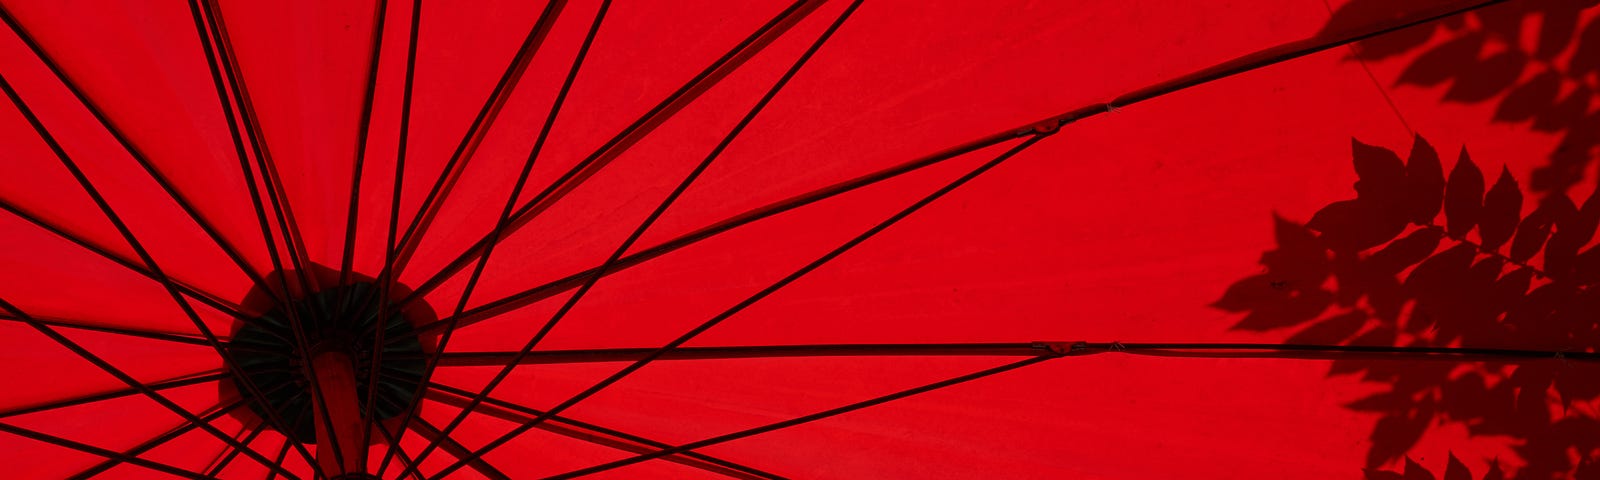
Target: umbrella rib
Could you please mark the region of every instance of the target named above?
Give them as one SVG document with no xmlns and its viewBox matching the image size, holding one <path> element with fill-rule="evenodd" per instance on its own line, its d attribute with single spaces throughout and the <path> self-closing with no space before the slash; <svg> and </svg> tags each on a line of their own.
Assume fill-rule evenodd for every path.
<svg viewBox="0 0 1600 480">
<path fill-rule="evenodd" d="M 254 426 L 249 426 L 249 423 L 242 423 L 239 432 L 234 436 L 243 444 L 247 445 L 266 427 L 266 422 L 262 420 L 255 422 Z M 217 465 L 235 450 L 225 445 L 206 463 L 206 470 L 209 471 L 212 465 Z"/>
<path fill-rule="evenodd" d="M 276 457 L 277 465 L 282 465 L 286 460 L 291 445 L 296 444 L 290 438 L 286 437 L 284 442 L 280 449 L 280 451 Z M 269 470 L 266 480 L 274 480 L 278 475 L 280 471 L 273 469 L 275 470 Z M 316 469 L 313 464 L 312 469 L 315 473 Z"/>
<path fill-rule="evenodd" d="M 849 4 L 750 108 L 744 116 L 675 188 L 633 231 L 610 255 L 595 274 L 590 275 L 577 290 L 544 324 L 523 347 L 512 361 L 503 366 L 471 400 L 468 405 L 444 431 L 447 435 L 455 425 L 508 377 L 523 357 L 527 355 L 597 283 L 601 277 L 673 204 L 754 120 L 849 19 L 862 4 L 862 0 L 855 0 Z M 446 474 L 463 464 L 479 457 L 492 446 L 486 446 L 444 470 L 441 475 Z M 576 403 L 573 398 L 532 421 L 534 425 Z"/>
<path fill-rule="evenodd" d="M 1392 19 L 1370 25 L 1363 29 L 1316 36 L 1267 48 L 1178 77 L 1126 93 L 1108 102 L 1092 104 L 1034 123 L 1032 128 L 1046 128 L 1052 130 L 1083 119 L 1114 111 L 1152 99 L 1243 73 L 1285 62 L 1381 35 L 1451 17 L 1508 1 L 1504 0 L 1481 0 L 1476 2 L 1436 8 L 1405 17 Z"/>
<path fill-rule="evenodd" d="M 34 215 L 0 198 L 0 210 L 4 210 L 50 233 L 151 280 L 160 281 L 159 277 L 149 269 L 69 232 Z M 220 300 L 220 296 L 204 292 L 177 280 L 168 278 L 179 291 L 204 304 L 235 318 L 248 322 L 253 321 L 253 318 L 243 313 L 238 305 L 232 305 Z"/>
<path fill-rule="evenodd" d="M 291 439 L 286 435 L 282 447 L 284 450 L 277 455 L 277 464 L 282 465 L 285 461 L 287 450 L 292 444 Z M 294 422 L 290 425 L 298 425 L 309 413 L 309 409 L 302 409 L 295 415 Z M 213 468 L 213 471 L 208 474 L 208 476 L 215 477 L 226 465 L 229 459 L 225 458 L 223 464 Z M 293 395 L 290 400 L 295 399 L 305 395 L 305 392 L 301 391 Z M 236 448 L 231 454 L 236 455 L 238 451 Z M 276 471 L 269 471 L 269 474 L 276 475 Z"/>
<path fill-rule="evenodd" d="M 213 45 L 213 21 L 208 15 L 216 15 L 208 6 L 202 6 L 203 0 L 189 0 L 190 9 L 220 104 L 227 121 L 231 139 L 240 162 L 240 168 L 247 185 L 256 219 L 272 264 L 277 272 L 284 296 L 292 296 L 287 277 L 268 223 L 259 191 L 254 179 L 239 126 L 234 121 L 234 109 L 227 93 L 227 88 L 218 56 L 223 54 L 219 45 Z M 308 359 L 306 340 L 295 308 L 283 308 L 290 321 L 294 345 L 301 356 Z M 312 466 L 317 463 L 300 440 L 294 439 L 294 444 L 298 453 Z M 242 382 L 257 399 L 265 399 L 247 376 L 239 375 Z M 274 423 L 288 427 L 273 408 L 263 408 Z M 313 393 L 321 394 L 316 382 L 309 382 Z M 306 361 L 306 367 L 311 368 L 311 362 Z M 320 395 L 314 395 L 314 399 L 320 399 Z"/>
<path fill-rule="evenodd" d="M 681 347 L 661 355 L 656 361 L 769 358 L 845 357 L 1024 356 L 1044 356 L 1052 354 L 1044 342 L 1012 342 L 1008 343 L 927 343 L 772 345 L 699 347 Z M 611 349 L 550 350 L 531 352 L 522 358 L 518 365 L 561 364 L 633 361 L 649 356 L 657 348 L 615 348 Z M 516 359 L 518 352 L 502 351 L 476 351 L 472 352 L 450 352 L 440 355 L 440 366 L 503 366 Z M 404 356 L 399 358 L 420 358 L 416 356 Z"/>
<path fill-rule="evenodd" d="M 408 32 L 407 49 L 400 113 L 395 168 L 393 178 L 388 219 L 383 254 L 383 267 L 377 276 L 379 284 L 377 296 L 378 324 L 383 324 L 388 317 L 390 291 L 392 287 L 392 264 L 400 214 L 400 205 L 402 198 L 405 163 L 408 152 L 410 122 L 413 100 L 416 59 L 419 41 L 420 20 L 422 0 L 413 0 Z M 374 348 L 369 366 L 368 379 L 377 378 L 384 348 L 387 328 L 374 328 L 374 345 L 381 348 Z M 386 467 L 391 455 L 391 451 L 399 447 L 399 443 L 391 443 L 390 447 L 386 449 L 379 469 L 380 473 Z M 368 412 L 375 412 L 372 405 L 375 389 L 370 388 L 365 403 Z M 370 434 L 363 434 L 367 437 L 370 443 Z"/>
<path fill-rule="evenodd" d="M 402 270 L 444 199 L 453 188 L 455 181 L 470 161 L 474 151 L 495 120 L 536 53 L 542 48 L 555 20 L 565 5 L 565 0 L 551 0 L 545 8 L 493 88 L 456 148 L 444 166 L 401 236 L 398 245 L 396 264 L 386 267 Z"/>
<path fill-rule="evenodd" d="M 581 181 L 596 172 L 682 109 L 819 7 L 822 0 L 797 0 L 667 97 L 562 175 L 532 199 L 522 205 L 513 215 L 507 235 L 515 232 Z M 431 276 L 410 295 L 398 303 L 403 306 L 437 288 L 451 275 L 470 264 L 492 242 L 487 233 L 440 271 Z"/>
<path fill-rule="evenodd" d="M 39 45 L 31 34 L 4 7 L 0 5 L 0 18 L 56 78 L 117 142 L 130 156 L 185 213 L 256 286 L 265 287 L 266 281 L 244 258 L 238 249 L 209 221 L 195 208 L 193 203 L 174 186 L 169 178 L 156 167 L 145 152 L 135 145 L 120 128 L 115 125 L 96 102 L 92 101 L 74 81 L 62 70 L 57 62 Z"/>
<path fill-rule="evenodd" d="M 282 189 L 282 182 L 257 118 L 241 68 L 231 46 L 231 38 L 227 32 L 225 20 L 218 4 L 211 0 L 202 0 L 202 4 L 206 9 L 217 61 L 221 63 L 236 106 L 237 118 L 242 125 L 261 176 L 261 180 L 276 221 L 292 266 L 300 281 L 301 290 L 308 293 L 316 290 L 316 281 L 308 272 L 309 259 L 286 193 Z M 284 295 L 292 297 L 292 293 L 286 291 Z M 288 275 L 280 269 L 283 277 Z"/>
<path fill-rule="evenodd" d="M 40 404 L 19 407 L 0 412 L 0 419 L 98 402 L 139 394 L 142 390 L 130 387 L 122 389 L 86 395 Z M 211 370 L 218 373 L 206 373 L 192 374 L 147 384 L 146 385 L 151 391 L 158 391 L 216 381 L 227 377 L 228 373 L 223 373 L 219 370 Z"/>
<path fill-rule="evenodd" d="M 1038 356 L 992 369 L 782 422 L 715 437 L 635 457 L 550 477 L 556 479 L 574 478 L 620 467 L 674 453 L 679 453 L 765 433 L 842 414 L 982 377 L 1057 358 L 1105 353 L 1122 353 L 1146 355 L 1222 358 L 1263 358 L 1312 359 L 1346 358 L 1350 354 L 1370 354 L 1392 360 L 1408 360 L 1454 356 L 1498 360 L 1517 358 L 1546 359 L 1600 360 L 1600 353 L 1446 347 L 1413 347 L 1246 343 L 1140 343 L 1038 342 L 1049 348 L 1054 354 Z"/>
<path fill-rule="evenodd" d="M 455 440 L 445 435 L 437 428 L 424 419 L 418 418 L 411 428 L 428 441 L 441 444 L 441 448 L 450 455 L 459 457 L 468 454 L 470 450 Z M 481 458 L 468 462 L 468 466 L 486 478 L 497 480 L 509 480 L 511 477 L 502 472 Z"/>
<path fill-rule="evenodd" d="M 36 317 L 35 320 L 43 324 L 55 327 L 59 327 L 100 332 L 132 337 L 152 339 L 175 343 L 202 346 L 210 346 L 208 342 L 202 338 L 170 333 L 89 324 L 82 321 L 53 318 Z M 21 319 L 5 314 L 0 314 L 0 321 L 23 322 Z M 222 343 L 226 344 L 229 342 L 219 339 Z"/>
<path fill-rule="evenodd" d="M 1176 343 L 1098 342 L 1039 342 L 1062 355 L 1082 355 L 1108 353 L 1120 353 L 1149 356 L 1195 358 L 1256 358 L 1318 360 L 1358 359 L 1363 360 L 1441 360 L 1507 362 L 1519 360 L 1551 360 L 1600 361 L 1600 352 L 1457 347 L 1360 345 L 1286 344 L 1264 343 L 1216 343 L 1198 342 Z"/>
<path fill-rule="evenodd" d="M 208 478 L 197 473 L 166 464 L 137 457 L 131 457 L 118 452 L 86 444 L 28 429 L 0 422 L 0 431 L 65 448 L 106 458 L 117 459 L 127 463 L 185 478 L 204 480 Z"/>
<path fill-rule="evenodd" d="M 550 432 L 590 443 L 635 453 L 647 453 L 650 449 L 671 448 L 670 444 L 558 415 L 540 427 Z M 668 456 L 668 461 L 734 478 L 749 479 L 778 479 L 784 477 L 752 467 L 697 452 L 685 452 L 681 454 Z M 545 412 L 490 396 L 478 408 L 486 410 L 485 414 L 516 422 L 525 421 Z M 473 392 L 430 381 L 430 391 L 448 395 L 430 395 L 435 401 L 463 407 Z"/>
<path fill-rule="evenodd" d="M 0 299 L 0 309 L 23 319 L 33 328 L 120 381 L 137 390 L 145 396 L 185 419 L 199 423 L 201 428 L 232 446 L 239 448 L 245 448 L 230 436 L 206 422 L 200 422 L 197 416 L 131 376 L 50 327 L 35 321 L 30 316 L 4 299 Z M 246 454 L 270 468 L 280 468 L 258 453 L 251 451 Z M 0 85 L 6 85 L 1 80 Z"/>
<path fill-rule="evenodd" d="M 387 14 L 387 0 L 378 0 L 374 6 L 373 26 L 371 38 L 372 46 L 370 52 L 363 92 L 362 107 L 355 146 L 355 155 L 352 173 L 339 278 L 339 285 L 349 285 L 352 270 L 359 210 L 360 189 L 372 119 L 377 79 L 382 51 L 382 44 Z"/>
<path fill-rule="evenodd" d="M 413 101 L 416 57 L 418 49 L 422 0 L 413 0 L 408 31 L 407 49 L 397 145 L 397 153 L 390 200 L 390 205 L 383 254 L 383 267 L 378 276 L 379 288 L 376 296 L 379 325 L 388 317 L 390 291 L 392 287 L 392 266 L 402 198 L 405 163 L 407 157 L 411 112 Z M 368 378 L 377 378 L 384 348 L 374 348 L 369 365 Z M 399 446 L 396 442 L 386 449 L 379 468 L 380 472 L 387 467 L 394 450 Z M 373 328 L 374 345 L 385 345 L 386 328 Z M 367 412 L 372 412 L 376 389 L 369 389 L 364 403 Z M 364 432 L 364 444 L 370 443 L 370 432 Z"/>
<path fill-rule="evenodd" d="M 208 468 L 205 475 L 209 478 L 216 478 L 237 456 L 239 452 L 238 449 L 228 448 L 221 457 L 212 463 L 212 467 Z M 261 433 L 263 433 L 268 425 L 267 421 L 260 421 L 250 430 L 249 434 L 245 436 L 241 443 L 248 445 L 258 438 Z"/>
<path fill-rule="evenodd" d="M 610 7 L 612 0 L 602 0 L 560 88 L 557 93 L 517 179 L 497 219 L 496 232 L 502 231 L 506 226 L 518 198 L 527 184 L 531 171 L 547 140 L 584 63 Z M 464 311 L 491 257 L 492 246 L 478 260 L 468 281 L 454 308 L 455 315 Z M 402 470 L 401 477 L 415 471 L 440 442 L 432 440 L 416 456 L 411 468 Z M 465 411 L 445 426 L 438 438 L 444 440 L 465 417 Z M 448 326 L 439 338 L 437 351 L 445 351 L 454 329 Z M 429 378 L 437 367 L 437 359 L 425 363 L 422 378 Z M 416 416 L 413 409 L 408 411 L 401 423 L 402 432 Z M 413 398 L 420 398 L 426 386 L 420 381 L 413 392 Z M 379 476 L 385 470 L 380 465 Z"/>
<path fill-rule="evenodd" d="M 202 0 L 208 11 L 211 30 L 214 35 L 218 59 L 225 67 L 223 71 L 232 87 L 233 99 L 237 104 L 240 120 L 244 125 L 270 203 L 292 265 L 298 276 L 301 290 L 308 293 L 317 290 L 317 279 L 308 272 L 309 258 L 308 249 L 301 235 L 286 193 L 255 113 L 242 72 L 232 48 L 224 17 L 218 4 L 209 0 Z M 325 447 L 332 453 L 336 464 L 343 466 L 345 456 L 361 454 L 357 452 L 345 452 L 344 447 L 350 442 L 340 442 L 330 416 L 324 415 L 320 417 L 326 428 L 327 437 L 319 451 Z M 309 344 L 295 319 L 298 315 L 294 308 L 284 308 L 293 323 L 303 357 L 308 360 L 303 365 L 308 378 L 318 378 L 316 363 L 310 361 Z M 327 403 L 319 382 L 309 382 L 313 401 L 326 413 Z M 287 273 L 279 277 L 285 282 L 284 287 L 288 292 Z"/>
<path fill-rule="evenodd" d="M 412 464 L 412 459 L 399 445 L 399 439 L 392 434 L 380 423 L 373 422 L 372 426 L 377 429 L 383 437 L 391 446 L 397 452 L 396 456 L 401 463 L 408 466 Z M 414 475 L 418 480 L 422 480 L 420 474 Z"/>
<path fill-rule="evenodd" d="M 338 285 L 348 285 L 353 267 L 361 183 L 370 128 L 378 73 L 382 51 L 382 43 L 388 11 L 387 0 L 380 0 L 375 4 L 372 42 L 361 116 L 356 146 L 356 159 L 352 177 L 344 244 Z M 374 378 L 381 358 L 381 348 L 375 348 L 367 378 Z M 372 412 L 376 388 L 369 388 L 366 397 L 364 412 Z M 371 441 L 370 429 L 364 429 L 360 445 L 369 445 Z M 383 345 L 383 333 L 385 329 L 379 328 L 374 345 Z M 419 16 L 421 0 L 415 0 L 413 6 L 413 17 Z M 416 18 L 412 18 L 410 38 L 414 40 L 417 30 Z M 377 323 L 383 323 L 387 317 L 380 307 Z M 361 464 L 365 465 L 366 449 L 359 452 L 362 458 Z M 380 291 L 378 297 L 385 297 Z"/>
<path fill-rule="evenodd" d="M 171 297 L 216 352 L 224 359 L 232 363 L 232 357 L 190 304 L 122 219 L 49 131 L 4 76 L 0 74 L 0 88 L 36 133 L 73 177 L 145 265 L 157 278 Z M 246 376 L 238 375 L 238 381 L 252 392 L 258 392 Z M 234 440 L 213 427 L 207 428 L 207 432 L 229 441 Z M 13 307 L 6 309 L 32 323 L 33 319 Z M 50 329 L 50 334 L 59 335 L 55 330 Z M 39 323 L 36 328 L 49 328 Z"/>
<path fill-rule="evenodd" d="M 1037 364 L 1060 357 L 1055 355 L 1029 358 L 949 379 L 912 388 L 800 417 L 709 438 L 628 458 L 565 473 L 547 478 L 552 479 L 566 479 L 589 475 L 678 453 L 728 442 L 820 420 L 971 381 Z"/>
<path fill-rule="evenodd" d="M 1125 94 L 1103 105 L 1107 110 L 1114 110 L 1168 94 L 1267 66 L 1273 65 L 1399 30 L 1436 21 L 1508 1 L 1504 0 L 1481 0 L 1476 2 L 1444 6 L 1406 17 L 1377 22 L 1361 30 L 1340 32 L 1344 35 L 1321 35 L 1264 49 L 1184 76 Z M 1069 114 L 1062 117 L 1078 119 Z"/>
<path fill-rule="evenodd" d="M 130 458 L 138 456 L 197 428 L 198 424 L 194 422 L 185 421 L 178 426 L 122 452 L 125 457 Z M 87 479 L 104 472 L 125 462 L 119 458 L 112 458 L 70 476 L 69 480 L 80 480 Z M 201 420 L 208 422 L 216 420 L 231 411 L 246 404 L 247 400 L 242 397 L 229 403 L 216 405 L 203 414 Z"/>
</svg>

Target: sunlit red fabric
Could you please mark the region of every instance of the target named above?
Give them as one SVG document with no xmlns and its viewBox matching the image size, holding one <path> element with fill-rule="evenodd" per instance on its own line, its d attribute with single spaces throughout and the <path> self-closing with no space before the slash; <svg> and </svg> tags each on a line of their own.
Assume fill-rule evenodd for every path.
<svg viewBox="0 0 1600 480">
<path fill-rule="evenodd" d="M 1600 19 L 1593 0 L 1321 0 L 996 2 L 816 1 L 543 2 L 515 0 L 421 3 L 409 108 L 405 97 L 413 1 L 186 2 L 1 0 L 0 74 L 166 275 L 199 295 L 257 316 L 267 303 L 255 280 L 279 281 L 267 242 L 306 263 L 311 290 L 383 272 L 404 110 L 409 112 L 396 230 L 417 233 L 400 255 L 395 297 L 421 291 L 407 317 L 422 325 L 452 316 L 473 272 L 473 245 L 493 230 L 598 11 L 606 12 L 515 204 L 537 210 L 504 229 L 473 288 L 445 353 L 517 352 L 598 267 L 815 43 L 815 53 L 626 252 L 644 256 L 599 278 L 533 351 L 659 348 L 1022 143 L 1026 148 L 693 338 L 682 347 L 1099 342 L 1273 343 L 1484 348 L 1570 352 L 1575 359 L 1193 358 L 1115 354 L 1066 356 L 828 418 L 605 471 L 606 478 L 761 478 L 704 458 L 791 478 L 1426 478 L 1600 478 L 1600 371 L 1588 355 L 1600 348 L 1600 251 L 1590 246 L 1600 207 L 1592 198 L 1600 149 Z M 122 453 L 178 428 L 185 431 L 137 457 L 222 478 L 266 478 L 271 470 L 141 394 L 39 411 L 35 407 L 127 387 L 22 320 L 22 311 L 146 384 L 206 376 L 161 394 L 241 440 L 264 420 L 244 407 L 219 357 L 201 333 L 16 104 L 0 104 L 0 298 L 17 310 L 0 312 L 0 423 Z M 795 418 L 1022 360 L 996 355 L 846 355 L 659 359 L 462 467 L 453 464 L 530 418 L 512 407 L 545 411 L 631 364 L 632 358 L 519 365 L 417 468 L 422 476 L 542 478 L 659 450 L 592 427 L 675 446 Z M 16 478 L 61 478 L 103 467 L 105 478 L 149 478 L 169 473 L 42 441 L 0 432 L 0 460 Z M 216 86 L 194 6 L 218 15 L 272 171 L 266 184 L 254 150 L 241 162 Z M 442 361 L 400 448 L 416 456 L 501 367 Z M 456 150 L 542 13 L 549 29 L 478 137 Z M 317 472 L 270 427 L 246 444 L 303 479 Z M 258 222 L 245 170 L 259 189 L 280 193 L 292 232 Z M 841 191 L 853 179 L 991 138 L 978 148 Z M 232 259 L 135 157 L 146 159 L 241 258 Z M 240 322 L 190 294 L 197 316 L 225 339 Z M 842 193 L 723 230 L 714 228 L 818 191 Z M 654 119 L 577 176 L 563 176 L 642 117 Z M 375 472 L 390 444 L 375 436 L 367 462 Z M 662 112 L 651 110 L 684 86 L 691 92 Z M 441 328 L 421 337 L 435 355 Z M 104 115 L 104 125 L 61 77 Z M 734 51 L 724 68 L 700 72 Z"/>
</svg>

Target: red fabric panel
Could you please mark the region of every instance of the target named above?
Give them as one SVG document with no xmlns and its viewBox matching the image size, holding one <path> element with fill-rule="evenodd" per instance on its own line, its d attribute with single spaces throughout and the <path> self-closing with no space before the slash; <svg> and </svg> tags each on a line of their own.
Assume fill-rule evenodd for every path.
<svg viewBox="0 0 1600 480">
<path fill-rule="evenodd" d="M 1590 257 L 1579 210 L 1595 187 L 1600 27 L 1593 3 L 1516 0 L 1185 88 L 1073 123 L 691 341 L 688 346 L 1050 341 L 1344 343 L 1595 351 Z M 809 424 L 706 448 L 705 453 L 784 475 L 807 478 L 1338 478 L 1426 469 L 1443 478 L 1452 457 L 1475 478 L 1497 466 L 1523 478 L 1579 477 L 1600 466 L 1594 366 L 1580 361 L 1447 362 L 1160 358 L 1108 354 L 1062 359 Z M 391 219 L 412 2 L 280 3 L 220 1 L 222 20 L 306 254 L 324 284 L 345 261 L 345 235 L 354 235 L 353 272 L 363 279 L 380 275 L 388 229 L 423 218 L 398 279 L 404 290 L 429 286 L 415 308 L 451 316 L 474 268 L 439 273 L 494 227 L 600 3 L 426 2 L 422 8 L 398 219 Z M 762 208 L 1290 42 L 1326 42 L 1372 26 L 1474 1 L 1244 1 L 1228 2 L 866 2 L 629 251 L 633 255 Z M 516 351 L 583 283 L 559 280 L 601 264 L 850 3 L 838 0 L 801 8 L 726 69 L 693 83 L 696 74 L 792 5 L 790 1 L 611 4 L 515 206 L 554 191 L 547 209 L 506 231 L 465 305 L 478 308 L 555 281 L 551 291 L 463 324 L 446 351 Z M 10 28 L 0 35 L 0 71 L 165 272 L 187 287 L 255 314 L 269 306 L 246 273 L 279 279 L 261 228 L 189 10 L 184 3 L 4 1 L 5 8 L 136 151 L 131 155 Z M 599 279 L 538 349 L 658 348 L 1017 144 L 1003 141 L 692 242 Z M 118 262 L 148 267 L 11 102 L 0 102 L 0 201 L 17 212 L 0 213 L 0 297 L 40 320 L 193 337 L 197 329 L 159 283 Z M 649 365 L 563 415 L 674 445 L 738 431 L 980 370 L 1012 359 L 812 357 L 665 361 Z M 15 319 L 4 319 L 0 410 L 120 389 L 123 385 Z M 134 396 L 4 420 L 117 451 L 164 432 L 179 419 L 147 399 Z M 63 332 L 140 380 L 153 382 L 223 367 L 210 347 L 62 327 Z M 556 474 L 635 454 L 538 428 L 483 457 L 514 478 Z M 619 363 L 518 366 L 493 397 L 547 409 L 624 367 Z M 1397 169 L 1423 166 L 1435 149 L 1447 207 L 1432 219 L 1340 216 L 1394 188 Z M 458 165 L 445 168 L 520 45 L 548 9 L 550 31 Z M 99 459 L 9 435 L 0 444 L 23 476 L 68 476 Z M 696 86 L 687 100 L 568 184 L 558 179 L 683 85 Z M 223 446 L 206 432 L 191 432 L 145 457 L 201 471 Z M 1395 237 L 1451 234 L 1407 264 L 1365 277 Z M 473 412 L 451 438 L 476 449 L 513 428 L 513 421 Z M 243 258 L 243 272 L 137 160 L 146 159 Z M 711 472 L 660 459 L 605 473 L 616 478 L 713 476 Z M 432 380 L 477 391 L 499 368 L 442 366 Z M 169 391 L 192 412 L 217 404 L 219 389 L 211 383 Z M 1482 202 L 1466 185 L 1475 173 L 1491 193 L 1476 229 L 1453 225 Z M 420 418 L 442 429 L 460 407 L 429 399 Z M 361 125 L 374 37 L 381 39 L 369 125 Z M 223 312 L 195 303 L 204 322 L 224 337 L 237 325 Z M 229 479 L 266 473 L 243 457 L 222 472 Z M 432 475 L 461 454 L 440 449 L 421 468 Z M 272 457 L 284 438 L 268 431 L 250 445 Z M 401 445 L 416 455 L 428 441 L 407 431 Z M 286 467 L 305 476 L 314 468 L 292 452 Z M 446 190 L 425 210 L 424 199 L 443 176 Z M 109 476 L 144 477 L 144 468 L 118 467 Z M 236 433 L 247 414 L 215 423 Z M 346 232 L 353 197 L 356 232 Z"/>
</svg>

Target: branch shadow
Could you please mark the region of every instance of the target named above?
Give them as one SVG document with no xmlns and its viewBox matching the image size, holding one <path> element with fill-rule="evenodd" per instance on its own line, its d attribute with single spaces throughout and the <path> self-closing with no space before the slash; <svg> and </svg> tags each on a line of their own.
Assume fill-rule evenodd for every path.
<svg viewBox="0 0 1600 480">
<path fill-rule="evenodd" d="M 1600 0 L 1528 0 L 1507 2 L 1443 20 L 1358 42 L 1354 58 L 1363 61 L 1385 60 L 1421 51 L 1392 83 L 1394 87 L 1434 87 L 1449 85 L 1440 101 L 1448 103 L 1479 104 L 1495 102 L 1493 121 L 1524 125 L 1533 130 L 1562 135 L 1555 150 L 1547 153 L 1548 163 L 1536 171 L 1530 180 L 1532 189 L 1541 192 L 1563 192 L 1585 179 L 1586 172 L 1600 155 L 1600 112 L 1593 108 L 1600 85 L 1600 17 L 1583 21 L 1583 10 L 1600 4 Z M 1353 0 L 1336 10 L 1323 31 L 1342 31 L 1395 8 L 1392 0 Z"/>
<path fill-rule="evenodd" d="M 1484 174 L 1464 148 L 1447 177 L 1436 150 L 1419 135 L 1405 160 L 1392 150 L 1352 141 L 1356 198 L 1326 205 L 1304 226 L 1279 217 L 1273 220 L 1277 247 L 1262 254 L 1263 273 L 1236 281 L 1212 306 L 1244 315 L 1232 329 L 1259 332 L 1294 332 L 1285 343 L 1402 346 L 1437 346 L 1592 351 L 1600 344 L 1600 247 L 1590 245 L 1600 224 L 1600 194 L 1576 205 L 1563 193 L 1547 194 L 1527 216 L 1522 216 L 1523 190 L 1504 168 L 1487 188 Z M 1355 376 L 1384 390 L 1346 405 L 1348 409 L 1377 415 L 1365 464 L 1369 478 L 1436 478 L 1405 456 L 1429 430 L 1445 424 L 1462 425 L 1470 435 L 1509 438 L 1519 459 L 1514 479 L 1582 478 L 1600 470 L 1600 419 L 1594 417 L 1600 394 L 1600 364 L 1553 359 L 1516 363 L 1427 361 L 1336 360 L 1330 366 L 1329 376 Z M 1474 478 L 1453 457 L 1446 478 Z M 1378 469 L 1403 458 L 1408 462 L 1404 474 Z M 1483 479 L 1501 475 L 1498 463 Z"/>
<path fill-rule="evenodd" d="M 1578 206 L 1566 192 L 1583 183 L 1600 153 L 1600 17 L 1582 15 L 1600 0 L 1517 0 L 1359 42 L 1350 61 L 1410 60 L 1389 86 L 1393 88 L 1444 88 L 1440 103 L 1494 106 L 1492 120 L 1560 136 L 1556 146 L 1527 180 L 1527 189 L 1540 195 L 1527 217 L 1520 182 L 1509 171 L 1483 172 L 1462 148 L 1451 171 L 1445 173 L 1438 152 L 1419 135 L 1404 158 L 1393 150 L 1352 141 L 1356 198 L 1326 205 L 1303 225 L 1281 218 L 1273 219 L 1277 247 L 1262 254 L 1263 272 L 1235 282 L 1212 306 L 1242 315 L 1233 329 L 1258 332 L 1291 332 L 1286 343 L 1473 347 L 1594 351 L 1600 343 L 1600 248 L 1591 245 L 1600 221 L 1600 197 L 1591 196 Z M 1516 457 L 1507 466 L 1516 479 L 1600 478 L 1600 365 L 1562 360 L 1509 363 L 1333 361 L 1329 376 L 1351 376 L 1382 388 L 1378 393 L 1346 404 L 1347 409 L 1376 415 L 1364 472 L 1371 479 L 1444 479 L 1508 478 L 1497 458 L 1485 472 L 1472 473 L 1452 454 L 1444 464 L 1421 465 L 1406 455 L 1429 430 L 1444 425 L 1464 426 L 1469 435 L 1509 439 Z M 1323 32 L 1347 31 L 1395 9 L 1391 0 L 1352 0 L 1335 10 Z M 1400 472 L 1381 469 L 1399 463 Z"/>
</svg>

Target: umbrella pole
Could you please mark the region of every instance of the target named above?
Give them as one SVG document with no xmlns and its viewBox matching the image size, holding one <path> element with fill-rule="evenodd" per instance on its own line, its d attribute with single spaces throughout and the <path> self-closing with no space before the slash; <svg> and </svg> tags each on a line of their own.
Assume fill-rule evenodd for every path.
<svg viewBox="0 0 1600 480">
<path fill-rule="evenodd" d="M 362 426 L 354 367 L 350 354 L 341 350 L 333 349 L 314 354 L 312 362 L 316 372 L 315 380 L 324 397 L 324 404 L 313 402 L 313 409 L 317 418 L 315 423 L 318 448 L 316 452 L 318 467 L 326 478 L 339 478 L 343 475 L 362 473 L 365 449 L 358 445 L 362 436 Z M 332 425 L 331 437 L 328 425 Z"/>
</svg>

